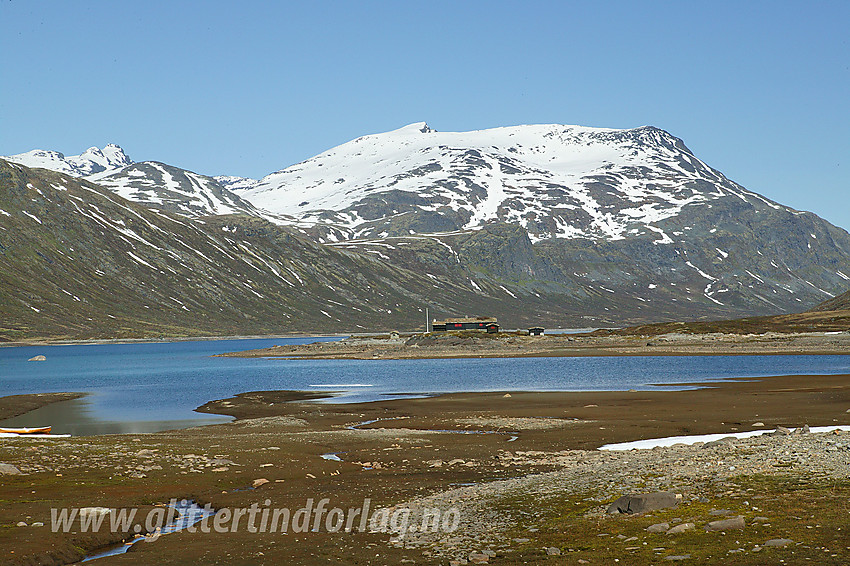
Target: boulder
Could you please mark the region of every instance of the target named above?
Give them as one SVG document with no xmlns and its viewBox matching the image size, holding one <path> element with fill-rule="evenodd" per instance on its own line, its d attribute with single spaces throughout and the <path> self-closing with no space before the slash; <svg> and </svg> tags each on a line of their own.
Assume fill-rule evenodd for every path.
<svg viewBox="0 0 850 566">
<path fill-rule="evenodd" d="M 670 524 L 666 522 L 662 523 L 654 524 L 644 529 L 650 533 L 658 533 L 667 532 L 670 528 Z"/>
<path fill-rule="evenodd" d="M 743 530 L 745 525 L 744 516 L 737 516 L 732 518 L 710 522 L 706 525 L 705 530 L 709 531 Z"/>
<path fill-rule="evenodd" d="M 684 523 L 674 526 L 665 533 L 669 535 L 679 534 L 690 530 L 696 527 L 694 523 L 686 522 L 688 523 Z"/>
<path fill-rule="evenodd" d="M 619 498 L 611 504 L 607 510 L 608 514 L 626 513 L 630 514 L 643 513 L 663 509 L 672 508 L 677 506 L 681 500 L 682 496 L 671 492 L 653 492 L 655 493 L 625 495 Z"/>
<path fill-rule="evenodd" d="M 0 475 L 22 475 L 22 472 L 18 468 L 13 465 L 5 463 L 0 463 Z"/>
</svg>

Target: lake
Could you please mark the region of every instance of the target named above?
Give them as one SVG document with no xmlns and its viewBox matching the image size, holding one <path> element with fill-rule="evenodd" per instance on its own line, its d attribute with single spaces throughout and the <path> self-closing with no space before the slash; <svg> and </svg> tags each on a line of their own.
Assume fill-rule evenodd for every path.
<svg viewBox="0 0 850 566">
<path fill-rule="evenodd" d="M 330 402 L 369 401 L 395 394 L 423 394 L 443 392 L 511 390 L 570 391 L 681 388 L 687 383 L 720 380 L 735 377 L 850 373 L 850 356 L 697 356 L 392 360 L 280 360 L 211 357 L 225 352 L 334 339 L 300 338 L 280 338 L 152 343 L 0 347 L 0 395 L 48 392 L 89 392 L 85 399 L 55 404 L 0 423 L 4 426 L 54 426 L 54 433 L 87 434 L 150 432 L 225 421 L 229 418 L 198 414 L 192 410 L 210 400 L 226 398 L 240 392 L 284 389 L 340 392 Z M 26 362 L 39 353 L 48 357 L 45 362 Z"/>
</svg>

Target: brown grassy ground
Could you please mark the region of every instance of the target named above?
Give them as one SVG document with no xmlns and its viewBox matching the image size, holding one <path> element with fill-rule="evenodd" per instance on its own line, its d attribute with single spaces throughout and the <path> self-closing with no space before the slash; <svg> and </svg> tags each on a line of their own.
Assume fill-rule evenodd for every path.
<svg viewBox="0 0 850 566">
<path fill-rule="evenodd" d="M 233 423 L 156 434 L 79 437 L 60 441 L 0 440 L 0 460 L 21 467 L 27 475 L 0 477 L 0 564 L 65 564 L 122 535 L 61 534 L 49 532 L 50 507 L 71 506 L 145 507 L 185 496 L 221 508 L 239 508 L 269 500 L 272 507 L 302 508 L 307 498 L 330 498 L 334 507 L 359 506 L 367 496 L 376 505 L 393 504 L 469 482 L 485 482 L 550 470 L 546 463 L 505 468 L 494 458 L 498 451 L 593 449 L 605 443 L 673 435 L 727 432 L 749 428 L 757 420 L 766 426 L 850 423 L 850 375 L 785 377 L 730 381 L 691 391 L 550 393 L 530 392 L 453 394 L 421 399 L 391 399 L 370 403 L 332 405 L 306 402 L 294 392 L 256 392 L 206 404 L 202 411 L 234 415 L 240 419 Z M 127 555 L 103 559 L 102 564 L 396 564 L 409 559 L 418 564 L 447 564 L 416 550 L 387 546 L 387 535 L 363 533 L 252 534 L 243 530 L 226 534 L 181 533 L 165 536 L 153 544 L 140 543 Z M 782 532 L 808 547 L 725 559 L 732 564 L 796 563 L 841 564 L 850 562 L 844 533 L 850 532 L 850 517 L 844 504 L 850 485 L 779 477 L 741 477 L 738 486 L 706 486 L 713 507 L 741 508 L 743 496 L 768 500 L 773 515 L 782 515 Z M 508 533 L 508 537 L 528 538 L 513 554 L 493 558 L 493 564 L 576 564 L 580 558 L 592 564 L 658 564 L 657 547 L 627 551 L 616 535 L 634 536 L 666 514 L 602 522 L 584 517 L 578 510 L 594 504 L 583 499 L 553 499 L 532 502 L 545 510 L 547 521 L 540 531 Z M 715 563 L 726 554 L 732 539 L 678 539 L 676 550 L 694 555 L 694 562 Z M 555 418 L 564 426 L 520 429 L 517 441 L 508 442 L 520 419 Z M 233 465 L 206 466 L 191 457 L 232 459 Z M 480 429 L 485 426 L 499 434 L 457 434 L 431 431 Z M 750 529 L 741 535 L 730 534 L 745 545 L 764 537 Z M 678 511 L 684 519 L 707 512 L 695 503 Z M 429 461 L 471 460 L 478 464 L 433 467 Z M 544 545 L 564 548 L 564 555 L 548 557 L 540 551 Z M 323 460 L 321 454 L 340 451 L 344 462 Z M 48 527 L 15 527 L 18 521 L 47 523 Z M 352 431 L 348 427 L 372 419 L 383 419 Z M 517 509 L 530 503 L 518 500 L 502 502 Z M 258 477 L 271 480 L 256 489 L 249 488 Z M 142 473 L 139 468 L 161 466 Z"/>
</svg>

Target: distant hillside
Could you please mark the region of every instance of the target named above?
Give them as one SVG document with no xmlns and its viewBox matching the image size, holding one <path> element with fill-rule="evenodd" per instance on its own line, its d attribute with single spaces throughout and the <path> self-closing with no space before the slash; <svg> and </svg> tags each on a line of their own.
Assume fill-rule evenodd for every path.
<svg viewBox="0 0 850 566">
<path fill-rule="evenodd" d="M 386 263 L 374 255 L 334 249 L 313 242 L 259 218 L 236 215 L 190 219 L 130 202 L 88 181 L 40 169 L 32 169 L 0 160 L 0 339 L 11 340 L 44 336 L 71 338 L 155 337 L 299 332 L 407 329 L 424 328 L 424 306 L 430 305 L 433 313 L 493 312 L 504 317 L 523 308 L 522 303 L 472 292 L 451 280 L 437 281 Z"/>
<path fill-rule="evenodd" d="M 813 309 L 813 311 L 827 311 L 850 310 L 850 291 L 822 303 Z"/>
<path fill-rule="evenodd" d="M 718 333 L 741 334 L 762 334 L 770 332 L 781 333 L 816 332 L 850 332 L 850 291 L 840 296 L 825 302 L 806 312 L 775 316 L 757 317 L 715 321 L 673 322 L 636 326 L 613 330 L 601 330 L 594 333 L 598 335 L 635 335 L 652 336 L 673 333 L 695 334 Z"/>
</svg>

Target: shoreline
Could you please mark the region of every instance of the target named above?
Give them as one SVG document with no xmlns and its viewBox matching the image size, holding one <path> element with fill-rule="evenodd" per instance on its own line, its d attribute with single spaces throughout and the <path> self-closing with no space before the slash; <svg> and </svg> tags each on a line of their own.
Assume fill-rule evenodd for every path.
<svg viewBox="0 0 850 566">
<path fill-rule="evenodd" d="M 290 359 L 358 359 L 362 360 L 557 357 L 651 356 L 790 355 L 850 355 L 850 332 L 767 333 L 763 334 L 684 334 L 674 333 L 646 336 L 639 335 L 557 334 L 535 337 L 514 333 L 485 334 L 473 331 L 369 337 L 353 336 L 339 341 L 297 345 L 288 345 L 219 354 L 220 357 L 264 358 L 285 360 Z"/>
<path fill-rule="evenodd" d="M 72 340 L 44 338 L 22 341 L 0 342 L 0 348 L 43 346 L 105 345 L 116 344 L 145 344 L 218 341 L 239 340 L 309 338 L 342 338 L 352 335 L 348 333 L 337 334 L 331 333 L 295 333 L 289 333 L 266 335 L 205 336 L 189 337 L 147 338 L 84 339 Z"/>
<path fill-rule="evenodd" d="M 676 391 L 529 392 L 511 391 L 444 394 L 419 398 L 393 398 L 363 403 L 322 404 L 313 400 L 330 392 L 254 391 L 208 402 L 197 410 L 236 417 L 232 422 L 150 434 L 124 434 L 47 440 L 19 438 L 0 441 L 0 462 L 17 467 L 22 475 L 1 475 L 7 502 L 0 509 L 0 545 L 9 564 L 70 564 L 91 551 L 124 538 L 123 533 L 52 533 L 49 527 L 51 508 L 96 506 L 146 509 L 174 498 L 187 498 L 216 509 L 240 509 L 257 503 L 275 508 L 300 509 L 306 500 L 328 498 L 336 508 L 357 508 L 367 497 L 375 507 L 409 505 L 459 506 L 463 518 L 461 530 L 451 536 L 418 534 L 401 546 L 383 533 L 252 533 L 243 528 L 225 535 L 183 532 L 135 547 L 125 560 L 151 564 L 174 563 L 174 557 L 192 564 L 226 563 L 236 547 L 244 564 L 414 563 L 438 566 L 492 548 L 491 564 L 545 563 L 549 547 L 593 563 L 649 564 L 663 562 L 665 554 L 726 559 L 728 549 L 746 545 L 747 551 L 773 538 L 787 538 L 808 546 L 794 546 L 795 554 L 737 554 L 737 565 L 823 557 L 822 547 L 850 526 L 850 519 L 834 510 L 835 501 L 850 495 L 845 448 L 850 450 L 850 433 L 779 435 L 619 453 L 597 449 L 604 444 L 682 435 L 719 434 L 786 427 L 850 425 L 850 374 L 744 378 L 697 383 L 701 388 Z M 685 494 L 680 508 L 647 516 L 605 517 L 606 506 L 626 492 L 670 490 Z M 741 543 L 729 548 L 727 538 L 701 532 L 715 508 L 746 517 L 747 528 L 734 536 Z M 698 524 L 697 530 L 680 538 L 646 533 L 645 527 L 675 518 Z M 805 528 L 810 524 L 794 517 L 829 517 L 830 532 Z M 767 516 L 773 526 L 759 527 L 758 516 Z M 835 548 L 845 562 L 850 553 Z M 636 536 L 637 544 L 620 542 Z M 337 453 L 339 461 L 322 458 Z"/>
<path fill-rule="evenodd" d="M 17 417 L 45 406 L 55 403 L 77 399 L 85 397 L 89 393 L 73 392 L 63 392 L 59 393 L 40 393 L 22 394 L 0 397 L 0 421 Z"/>
</svg>

